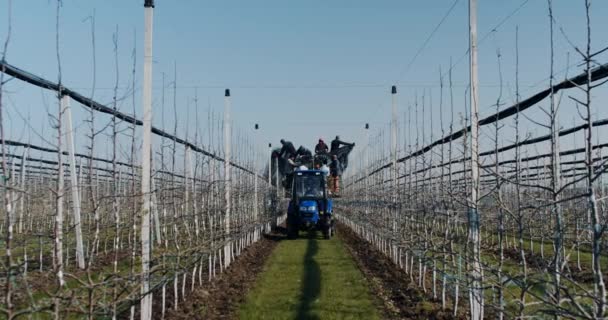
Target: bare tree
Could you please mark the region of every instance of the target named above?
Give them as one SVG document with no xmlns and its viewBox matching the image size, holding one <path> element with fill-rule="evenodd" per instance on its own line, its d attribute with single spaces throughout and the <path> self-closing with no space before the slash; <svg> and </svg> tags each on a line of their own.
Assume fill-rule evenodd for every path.
<svg viewBox="0 0 608 320">
<path fill-rule="evenodd" d="M 3 98 L 4 87 L 5 82 L 4 77 L 6 71 L 3 63 L 0 78 L 0 137 L 2 145 L 2 177 L 3 195 L 5 210 L 6 237 L 5 244 L 6 285 L 5 290 L 6 315 L 9 319 L 13 316 L 12 285 L 10 277 L 13 265 L 12 256 L 13 225 L 12 218 L 13 214 L 12 199 L 12 193 L 10 188 L 9 175 L 7 164 L 6 149 Z M 6 62 L 6 60 L 12 29 L 12 0 L 8 0 L 7 21 L 7 35 L 3 45 L 2 58 L 2 62 Z"/>
</svg>

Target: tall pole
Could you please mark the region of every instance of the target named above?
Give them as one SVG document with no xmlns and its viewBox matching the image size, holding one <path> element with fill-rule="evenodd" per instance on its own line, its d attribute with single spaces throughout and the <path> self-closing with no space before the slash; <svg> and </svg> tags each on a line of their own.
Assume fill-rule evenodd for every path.
<svg viewBox="0 0 608 320">
<path fill-rule="evenodd" d="M 145 36 L 144 50 L 143 93 L 142 101 L 143 111 L 143 134 L 142 157 L 142 176 L 141 180 L 142 196 L 142 218 L 141 225 L 142 263 L 142 284 L 141 289 L 142 299 L 140 303 L 140 308 L 141 320 L 147 320 L 151 319 L 152 311 L 152 294 L 149 293 L 150 287 L 149 279 L 151 250 L 150 243 L 150 212 L 151 206 L 150 201 L 151 143 L 152 133 L 151 129 L 152 121 L 152 51 L 153 20 L 154 0 L 146 0 L 144 5 L 145 9 Z"/>
<path fill-rule="evenodd" d="M 397 91 L 396 86 L 392 86 L 391 91 L 392 106 L 391 129 L 391 142 L 392 180 L 392 185 L 393 219 L 392 217 L 393 232 L 397 232 L 397 181 L 398 177 L 397 162 Z"/>
<path fill-rule="evenodd" d="M 276 192 L 277 200 L 280 200 L 280 184 L 279 186 L 280 181 L 279 172 L 280 174 L 279 167 L 279 159 L 278 155 L 275 159 L 275 172 L 276 188 Z"/>
<path fill-rule="evenodd" d="M 269 156 L 268 167 L 268 184 L 270 188 L 272 184 L 272 145 L 270 142 L 268 145 L 269 152 L 270 158 Z"/>
<path fill-rule="evenodd" d="M 231 160 L 231 112 L 230 89 L 226 89 L 225 92 L 224 127 L 224 139 L 225 159 L 224 163 L 225 183 L 225 200 L 226 204 L 225 221 L 225 232 L 227 241 L 230 234 L 230 219 L 232 207 L 231 198 L 231 168 L 230 164 Z M 230 243 L 227 242 L 224 249 L 225 251 L 225 268 L 229 265 L 231 261 Z"/>
<path fill-rule="evenodd" d="M 471 285 L 469 297 L 471 319 L 475 320 L 479 320 L 483 319 L 483 309 L 484 303 L 480 257 L 480 233 L 479 229 L 480 217 L 478 210 L 479 198 L 479 185 L 480 181 L 479 172 L 479 136 L 478 132 L 479 128 L 478 117 L 478 77 L 477 54 L 477 0 L 469 0 L 469 18 L 470 40 L 470 87 L 471 139 L 471 195 L 468 214 L 469 240 L 471 244 L 472 256 Z"/>
<path fill-rule="evenodd" d="M 368 187 L 370 184 L 368 178 L 369 180 L 370 171 L 369 156 L 370 152 L 369 147 L 370 149 L 369 132 L 369 123 L 365 123 L 365 138 L 366 144 L 365 151 L 363 155 L 364 159 L 364 165 L 365 177 L 364 181 L 365 193 L 365 198 L 366 202 L 365 207 L 365 213 L 368 214 L 369 212 L 369 192 Z"/>
<path fill-rule="evenodd" d="M 70 163 L 70 175 L 72 199 L 72 207 L 76 240 L 76 257 L 79 269 L 85 269 L 85 265 L 83 243 L 81 223 L 81 206 L 78 179 L 76 171 L 75 148 L 73 136 L 73 131 L 72 116 L 70 102 L 70 97 L 66 95 L 62 97 L 62 103 L 63 109 L 62 114 L 67 118 L 62 123 L 66 124 L 67 145 L 69 153 Z"/>
<path fill-rule="evenodd" d="M 258 162 L 257 155 L 257 143 L 256 145 L 257 139 L 257 132 L 260 126 L 256 123 L 254 127 L 255 133 L 254 131 L 253 139 L 254 153 L 253 157 L 254 175 L 254 221 L 258 222 L 257 221 L 258 215 L 258 180 L 258 173 L 257 166 Z"/>
<path fill-rule="evenodd" d="M 192 157 L 191 148 L 188 146 L 186 146 L 185 151 L 185 189 L 184 200 L 186 207 L 186 213 L 189 209 L 189 201 L 190 193 L 192 193 L 193 203 L 193 210 L 195 229 L 195 234 L 198 240 L 199 232 L 199 226 L 198 215 L 196 212 L 196 180 L 194 176 L 194 171 Z M 155 209 L 153 212 L 153 218 L 156 218 Z M 156 219 L 155 224 L 156 226 Z"/>
</svg>

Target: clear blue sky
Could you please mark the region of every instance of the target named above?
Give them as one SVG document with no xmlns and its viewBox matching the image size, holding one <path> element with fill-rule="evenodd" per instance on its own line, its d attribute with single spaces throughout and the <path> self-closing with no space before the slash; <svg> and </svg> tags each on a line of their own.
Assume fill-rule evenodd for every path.
<svg viewBox="0 0 608 320">
<path fill-rule="evenodd" d="M 419 48 L 453 3 L 449 0 L 405 1 L 390 0 L 232 1 L 156 0 L 154 33 L 154 123 L 160 126 L 161 75 L 165 72 L 168 84 L 173 79 L 173 65 L 177 65 L 178 104 L 180 136 L 184 136 L 187 121 L 193 128 L 195 120 L 193 100 L 197 86 L 201 119 L 209 106 L 220 113 L 223 107 L 223 88 L 232 88 L 235 125 L 245 134 L 251 133 L 254 123 L 260 123 L 260 141 L 277 143 L 281 136 L 312 148 L 319 135 L 328 139 L 339 133 L 344 140 L 363 142 L 363 124 L 369 122 L 373 129 L 386 128 L 390 114 L 390 85 L 398 82 L 400 114 L 413 103 L 416 95 L 433 96 L 434 120 L 439 114 L 439 67 L 447 70 L 451 56 L 455 61 L 465 54 L 468 44 L 467 0 L 461 0 L 410 68 L 406 68 Z M 143 35 L 143 0 L 63 0 L 60 21 L 60 47 L 64 84 L 89 94 L 92 86 L 92 55 L 90 17 L 95 16 L 96 60 L 97 68 L 95 100 L 110 102 L 115 75 L 112 36 L 118 26 L 121 92 L 130 84 L 131 54 L 136 31 L 138 87 L 141 83 L 141 70 Z M 549 68 L 549 31 L 547 1 L 529 0 L 526 4 L 480 44 L 481 114 L 488 115 L 498 94 L 497 49 L 501 50 L 506 103 L 513 101 L 515 75 L 515 25 L 520 29 L 520 80 L 523 96 L 546 87 Z M 13 25 L 7 60 L 14 65 L 52 80 L 58 79 L 55 46 L 55 0 L 13 0 Z M 8 86 L 9 116 L 11 120 L 10 137 L 23 139 L 24 124 L 14 110 L 31 115 L 30 124 L 43 135 L 48 135 L 50 131 L 44 108 L 53 107 L 52 96 L 19 81 L 11 81 Z M 580 60 L 559 30 L 561 26 L 573 43 L 584 45 L 584 0 L 555 0 L 556 35 L 556 71 L 564 70 L 568 51 L 571 63 Z M 483 37 L 522 4 L 523 0 L 481 0 L 479 4 L 479 36 Z M 608 45 L 604 32 L 608 29 L 608 1 L 596 0 L 593 4 L 592 21 L 595 49 Z M 457 109 L 462 110 L 463 94 L 468 81 L 467 57 L 453 71 Z M 0 2 L 0 41 L 5 40 L 7 0 Z M 570 124 L 575 113 L 566 113 L 563 121 Z M 121 110 L 129 111 L 132 107 L 128 101 L 121 105 Z M 81 120 L 85 115 L 81 107 L 75 116 Z M 605 102 L 605 88 L 596 93 Z M 580 72 L 581 67 L 572 67 L 570 73 Z M 139 88 L 135 98 L 139 104 L 141 94 Z M 597 60 L 608 60 L 606 53 Z M 168 103 L 173 91 L 167 90 Z M 444 112 L 444 121 L 450 117 Z"/>
</svg>

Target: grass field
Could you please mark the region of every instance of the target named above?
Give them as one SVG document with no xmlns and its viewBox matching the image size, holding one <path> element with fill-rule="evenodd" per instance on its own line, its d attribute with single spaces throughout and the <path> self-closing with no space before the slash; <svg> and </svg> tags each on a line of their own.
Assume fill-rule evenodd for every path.
<svg viewBox="0 0 608 320">
<path fill-rule="evenodd" d="M 339 236 L 325 241 L 320 234 L 309 236 L 302 232 L 298 240 L 287 240 L 281 241 L 267 263 L 254 288 L 248 295 L 245 303 L 240 307 L 239 314 L 242 319 L 381 319 L 375 299 L 370 294 L 366 280 L 347 252 Z"/>
</svg>

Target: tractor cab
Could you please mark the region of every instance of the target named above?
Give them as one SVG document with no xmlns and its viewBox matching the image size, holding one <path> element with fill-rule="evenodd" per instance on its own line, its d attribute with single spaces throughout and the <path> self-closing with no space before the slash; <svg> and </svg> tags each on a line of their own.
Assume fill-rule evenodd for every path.
<svg viewBox="0 0 608 320">
<path fill-rule="evenodd" d="M 295 172 L 292 190 L 292 198 L 315 200 L 326 200 L 325 178 L 322 171 L 318 170 L 299 170 Z"/>
<path fill-rule="evenodd" d="M 299 230 L 321 230 L 326 238 L 330 238 L 333 232 L 332 201 L 327 197 L 326 182 L 326 178 L 323 172 L 319 170 L 299 170 L 294 172 L 292 184 L 292 197 L 289 203 L 287 223 L 288 234 L 290 238 L 296 238 L 298 234 Z"/>
</svg>

